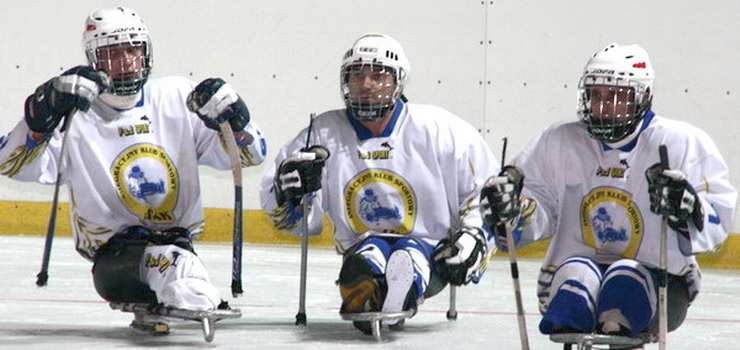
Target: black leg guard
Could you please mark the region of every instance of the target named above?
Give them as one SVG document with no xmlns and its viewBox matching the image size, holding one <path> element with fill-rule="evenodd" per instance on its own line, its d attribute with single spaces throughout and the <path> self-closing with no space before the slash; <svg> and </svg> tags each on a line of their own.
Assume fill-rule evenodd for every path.
<svg viewBox="0 0 740 350">
<path fill-rule="evenodd" d="M 115 302 L 156 303 L 157 301 L 155 293 L 139 279 L 139 265 L 148 241 L 145 237 L 139 237 L 127 234 L 119 234 L 110 239 L 105 245 L 101 247 L 96 256 L 92 271 L 94 284 L 97 292 L 104 300 Z"/>
<path fill-rule="evenodd" d="M 431 273 L 430 280 L 426 290 L 424 294 L 425 299 L 429 298 L 437 294 L 443 290 L 448 285 L 448 281 L 443 278 L 437 273 L 435 268 L 433 266 Z"/>
<path fill-rule="evenodd" d="M 685 277 L 668 274 L 667 297 L 667 320 L 668 332 L 671 332 L 675 330 L 682 324 L 686 317 L 689 304 L 689 297 L 688 286 Z M 648 328 L 649 331 L 657 334 L 659 326 L 658 314 L 657 311 Z"/>
</svg>

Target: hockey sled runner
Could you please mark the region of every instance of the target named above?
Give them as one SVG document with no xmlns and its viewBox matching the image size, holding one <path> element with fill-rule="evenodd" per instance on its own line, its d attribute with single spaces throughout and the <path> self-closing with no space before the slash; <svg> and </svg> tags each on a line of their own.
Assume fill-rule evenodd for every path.
<svg viewBox="0 0 740 350">
<path fill-rule="evenodd" d="M 215 333 L 215 322 L 223 319 L 238 318 L 242 317 L 240 309 L 221 309 L 197 311 L 170 307 L 160 304 L 155 305 L 140 303 L 123 303 L 111 302 L 110 307 L 115 310 L 119 310 L 125 312 L 131 312 L 137 314 L 153 316 L 160 316 L 179 319 L 196 321 L 201 323 L 203 334 L 205 341 L 210 343 L 214 339 Z M 152 333 L 163 335 L 167 334 L 169 330 L 168 327 L 153 325 Z M 145 325 L 141 325 L 141 327 L 134 326 L 134 328 L 149 331 L 149 327 Z"/>
</svg>

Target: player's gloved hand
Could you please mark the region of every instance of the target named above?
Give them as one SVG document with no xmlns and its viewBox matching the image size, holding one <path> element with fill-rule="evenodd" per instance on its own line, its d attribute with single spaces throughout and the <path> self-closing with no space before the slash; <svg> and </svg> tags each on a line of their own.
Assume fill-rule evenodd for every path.
<svg viewBox="0 0 740 350">
<path fill-rule="evenodd" d="M 243 130 L 250 120 L 250 115 L 247 107 L 245 103 L 237 94 L 234 89 L 221 78 L 210 78 L 203 81 L 195 87 L 193 91 L 188 95 L 187 104 L 188 109 L 198 115 L 208 128 L 218 131 L 220 130 L 219 124 L 228 121 L 233 131 L 236 132 Z"/>
<path fill-rule="evenodd" d="M 278 204 L 281 205 L 287 200 L 291 200 L 298 199 L 305 194 L 321 189 L 322 171 L 326 160 L 330 154 L 326 148 L 321 146 L 313 146 L 307 149 L 302 149 L 294 153 L 283 161 L 278 169 L 275 179 L 275 186 Z"/>
<path fill-rule="evenodd" d="M 478 269 L 488 254 L 487 242 L 484 231 L 478 228 L 468 227 L 463 227 L 451 236 L 443 239 L 436 246 L 432 256 L 436 263 L 438 274 L 453 285 L 462 285 L 470 283 L 479 274 Z"/>
<path fill-rule="evenodd" d="M 25 114 L 24 119 L 31 130 L 38 133 L 51 133 L 67 115 L 75 108 L 86 112 L 94 100 L 111 85 L 109 79 L 105 72 L 95 70 L 88 66 L 78 66 L 68 70 L 59 76 L 53 78 L 38 87 L 35 92 L 25 100 Z"/>
<path fill-rule="evenodd" d="M 668 225 L 673 229 L 679 232 L 688 232 L 688 221 L 690 220 L 700 232 L 703 228 L 704 215 L 701 203 L 693 187 L 688 182 L 684 173 L 678 169 L 669 169 L 657 162 L 645 171 L 649 187 L 648 188 L 650 200 L 650 210 L 654 213 L 668 217 Z"/>
<path fill-rule="evenodd" d="M 496 246 L 505 251 L 507 248 L 506 232 L 499 227 L 508 223 L 512 226 L 518 220 L 521 210 L 521 204 L 520 197 L 523 186 L 524 176 L 521 170 L 513 166 L 505 166 L 498 176 L 491 177 L 485 182 L 481 191 L 480 206 L 481 215 L 485 224 L 495 235 Z"/>
</svg>

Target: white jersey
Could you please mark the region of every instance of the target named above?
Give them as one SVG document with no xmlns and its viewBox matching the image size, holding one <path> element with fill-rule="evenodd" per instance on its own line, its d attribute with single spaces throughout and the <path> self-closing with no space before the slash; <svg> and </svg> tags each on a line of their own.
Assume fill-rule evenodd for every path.
<svg viewBox="0 0 740 350">
<path fill-rule="evenodd" d="M 145 84 L 140 102 L 132 109 L 118 112 L 97 99 L 88 112 L 77 111 L 72 120 L 64 156 L 60 155 L 61 147 L 61 135 L 58 130 L 49 138 L 38 143 L 31 140 L 27 124 L 22 120 L 0 144 L 0 173 L 18 180 L 53 184 L 62 156 L 64 161 L 64 182 L 69 186 L 71 224 L 77 249 L 85 258 L 92 259 L 100 246 L 107 242 L 112 235 L 129 226 L 140 225 L 155 230 L 184 226 L 197 236 L 203 229 L 203 218 L 197 165 L 206 165 L 219 169 L 230 169 L 231 165 L 217 132 L 207 128 L 203 122 L 186 108 L 186 98 L 196 84 L 184 78 L 171 77 L 160 79 L 151 79 Z M 265 143 L 259 128 L 254 122 L 250 122 L 237 140 L 243 165 L 261 164 L 266 154 Z"/>
<path fill-rule="evenodd" d="M 705 132 L 684 122 L 662 118 L 649 111 L 644 120 L 644 128 L 638 138 L 620 149 L 610 149 L 601 142 L 591 139 L 580 121 L 561 122 L 550 127 L 528 145 L 515 161 L 525 175 L 523 195 L 534 201 L 525 200 L 523 212 L 525 225 L 518 246 L 546 238 L 552 238 L 543 266 L 540 283 L 549 284 L 553 272 L 565 259 L 575 256 L 583 256 L 595 259 L 598 263 L 609 264 L 621 258 L 632 259 L 649 266 L 659 267 L 659 255 L 661 216 L 651 212 L 645 170 L 659 161 L 659 145 L 667 145 L 670 168 L 682 170 L 697 193 L 705 212 L 703 231 L 698 231 L 693 224 L 689 225 L 690 241 L 669 228 L 668 237 L 668 272 L 683 276 L 696 262 L 694 254 L 714 249 L 726 238 L 731 225 L 737 193 L 729 181 L 728 169 L 713 141 Z"/>
<path fill-rule="evenodd" d="M 398 103 L 395 115 L 382 135 L 374 137 L 356 121 L 348 117 L 345 109 L 326 112 L 315 118 L 309 144 L 325 146 L 331 152 L 323 171 L 322 187 L 312 198 L 309 220 L 309 234 L 314 235 L 321 233 L 324 214 L 328 214 L 334 226 L 335 242 L 339 251 L 344 251 L 370 234 L 416 237 L 434 245 L 448 234 L 448 230 L 455 230 L 462 226 L 481 227 L 482 221 L 479 212 L 479 191 L 488 176 L 498 173 L 499 167 L 488 147 L 476 130 L 460 118 L 441 108 L 427 105 Z M 288 156 L 306 146 L 307 128 L 281 149 L 274 163 L 263 177 L 260 190 L 262 207 L 278 228 L 296 235 L 301 235 L 301 212 L 287 201 L 282 207 L 277 206 L 273 186 L 276 169 Z"/>
</svg>

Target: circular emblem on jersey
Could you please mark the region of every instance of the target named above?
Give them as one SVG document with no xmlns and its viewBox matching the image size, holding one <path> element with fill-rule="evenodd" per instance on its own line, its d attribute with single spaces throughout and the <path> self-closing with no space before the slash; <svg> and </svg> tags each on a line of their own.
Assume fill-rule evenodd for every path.
<svg viewBox="0 0 740 350">
<path fill-rule="evenodd" d="M 177 201 L 179 186 L 179 178 L 177 170 L 168 155 L 161 147 L 150 144 L 135 144 L 122 151 L 115 159 L 112 165 L 111 172 L 119 194 L 125 206 L 142 220 L 158 223 L 169 223 L 175 220 L 173 211 Z"/>
<path fill-rule="evenodd" d="M 600 187 L 592 190 L 582 199 L 580 215 L 583 239 L 586 244 L 596 249 L 597 254 L 616 254 L 626 258 L 634 258 L 636 254 L 644 235 L 644 222 L 640 211 L 632 200 L 632 195 L 624 190 L 610 187 Z"/>
<path fill-rule="evenodd" d="M 345 202 L 345 215 L 351 228 L 359 235 L 371 230 L 382 233 L 408 234 L 412 231 L 417 211 L 416 197 L 411 187 L 404 178 L 391 171 L 383 169 L 367 169 L 357 175 L 348 182 L 343 191 Z"/>
</svg>

